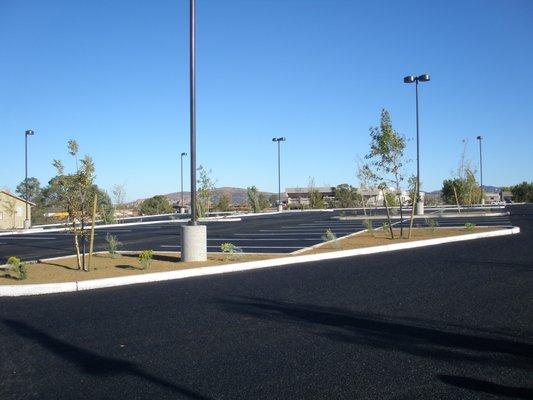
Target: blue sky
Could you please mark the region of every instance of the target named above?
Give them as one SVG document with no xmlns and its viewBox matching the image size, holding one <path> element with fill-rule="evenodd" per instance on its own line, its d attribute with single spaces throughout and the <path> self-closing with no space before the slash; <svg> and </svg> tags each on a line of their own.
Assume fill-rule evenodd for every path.
<svg viewBox="0 0 533 400">
<path fill-rule="evenodd" d="M 368 152 L 370 126 L 378 125 L 381 108 L 389 109 L 395 129 L 413 140 L 415 136 L 415 86 L 402 83 L 403 75 L 429 73 L 433 80 L 420 86 L 421 178 L 425 190 L 435 190 L 457 167 L 464 139 L 468 139 L 467 155 L 478 168 L 477 135 L 484 135 L 484 184 L 505 185 L 533 179 L 531 161 L 533 114 L 533 78 L 532 73 L 533 1 L 426 1 L 286 0 L 197 0 L 198 56 L 198 163 L 210 168 L 218 186 L 257 186 L 262 190 L 277 191 L 275 135 L 288 137 L 282 145 L 282 187 L 306 186 L 312 176 L 317 185 L 358 184 L 355 174 L 357 159 Z M 0 66 L 0 134 L 3 158 L 0 171 L 0 187 L 14 188 L 24 177 L 24 130 L 33 129 L 37 134 L 30 138 L 30 174 L 45 183 L 53 176 L 52 159 L 61 158 L 70 169 L 75 165 L 65 149 L 68 139 L 77 139 L 81 153 L 95 157 L 98 184 L 109 191 L 114 184 L 125 184 L 128 200 L 178 190 L 179 152 L 188 151 L 188 0 L 135 1 L 5 0 L 0 2 L 0 42 L 3 57 Z M 409 142 L 408 154 L 413 160 L 406 169 L 409 173 L 415 170 L 415 140 Z"/>
</svg>

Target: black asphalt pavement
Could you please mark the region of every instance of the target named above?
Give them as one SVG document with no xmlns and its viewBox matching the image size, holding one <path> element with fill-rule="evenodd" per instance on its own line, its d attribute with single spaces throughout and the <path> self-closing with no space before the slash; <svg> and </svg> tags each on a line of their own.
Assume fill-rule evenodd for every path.
<svg viewBox="0 0 533 400">
<path fill-rule="evenodd" d="M 74 293 L 0 300 L 0 399 L 427 399 L 533 399 L 533 206 L 512 207 L 511 223 L 521 227 L 521 234 L 416 249 L 231 274 Z"/>
<path fill-rule="evenodd" d="M 340 212 L 289 212 L 271 215 L 244 217 L 239 222 L 208 222 L 208 251 L 220 251 L 220 245 L 225 242 L 233 243 L 245 252 L 278 253 L 288 253 L 321 242 L 325 232 L 328 228 L 338 237 L 365 229 L 362 220 L 342 220 L 334 219 Z M 108 233 L 115 235 L 123 245 L 122 250 L 136 250 L 151 249 L 157 251 L 180 251 L 180 232 L 179 225 L 186 222 L 177 220 L 170 223 L 158 223 L 139 225 L 128 225 L 96 229 L 95 246 L 96 251 L 106 250 L 105 238 Z M 0 262 L 4 261 L 10 256 L 16 256 L 26 261 L 74 254 L 72 234 L 65 232 L 55 232 L 45 231 L 40 233 L 0 236 Z M 477 226 L 498 225 L 510 225 L 508 216 L 489 217 L 436 218 L 438 225 L 443 227 L 456 226 L 463 226 L 468 222 L 473 223 Z M 427 226 L 426 218 L 418 218 L 414 222 L 415 226 Z M 373 227 L 381 227 L 386 219 L 373 220 Z M 399 223 L 398 219 L 392 222 Z"/>
</svg>

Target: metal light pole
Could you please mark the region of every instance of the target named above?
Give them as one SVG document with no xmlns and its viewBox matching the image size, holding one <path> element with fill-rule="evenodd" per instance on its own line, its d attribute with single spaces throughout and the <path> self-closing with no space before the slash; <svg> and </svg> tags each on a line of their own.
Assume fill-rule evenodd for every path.
<svg viewBox="0 0 533 400">
<path fill-rule="evenodd" d="M 416 133 L 417 155 L 417 172 L 416 176 L 417 182 L 417 191 L 416 195 L 417 199 L 416 209 L 417 211 L 417 215 L 424 215 L 424 203 L 420 197 L 420 163 L 419 140 L 419 109 L 418 90 L 418 86 L 419 82 L 426 82 L 430 80 L 430 76 L 428 74 L 424 74 L 416 77 L 412 76 L 408 76 L 404 77 L 404 83 L 411 83 L 415 82 L 416 92 Z"/>
<path fill-rule="evenodd" d="M 181 171 L 180 169 L 181 177 L 181 196 L 180 213 L 184 213 L 185 211 L 184 201 L 183 182 L 183 157 L 188 155 L 186 154 L 188 153 L 182 152 L 180 156 L 181 160 Z"/>
<path fill-rule="evenodd" d="M 195 34 L 196 28 L 195 24 L 196 14 L 195 0 L 190 0 L 190 99 L 190 167 L 191 183 L 190 187 L 191 195 L 191 217 L 188 225 L 181 225 L 181 261 L 203 261 L 207 260 L 207 233 L 205 225 L 198 225 L 198 218 L 196 208 L 196 123 L 196 73 L 196 52 Z"/>
<path fill-rule="evenodd" d="M 28 178 L 28 136 L 34 136 L 34 130 L 26 130 L 25 133 L 25 195 L 26 211 L 24 223 L 24 229 L 29 229 L 31 225 L 31 222 L 28 217 L 29 215 L 29 207 Z"/>
<path fill-rule="evenodd" d="M 278 138 L 273 138 L 272 140 L 273 142 L 277 142 L 278 158 L 278 211 L 282 211 L 281 194 L 281 187 L 280 160 L 280 142 L 285 141 L 286 141 L 286 137 L 280 137 Z"/>
<path fill-rule="evenodd" d="M 483 177 L 482 158 L 482 141 L 483 137 L 481 136 L 477 136 L 477 140 L 479 141 L 479 146 L 480 166 L 480 175 L 481 195 L 481 204 L 484 204 L 485 202 L 483 186 Z"/>
</svg>

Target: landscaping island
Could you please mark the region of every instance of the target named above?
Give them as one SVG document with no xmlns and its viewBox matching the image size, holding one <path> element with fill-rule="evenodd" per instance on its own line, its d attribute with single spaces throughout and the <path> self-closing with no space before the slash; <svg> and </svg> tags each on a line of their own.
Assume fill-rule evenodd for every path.
<svg viewBox="0 0 533 400">
<path fill-rule="evenodd" d="M 88 272 L 78 270 L 75 256 L 44 260 L 34 263 L 26 264 L 26 279 L 17 279 L 10 271 L 6 270 L 0 273 L 0 285 L 16 285 L 54 283 L 80 281 L 143 274 L 181 270 L 270 259 L 284 257 L 291 257 L 291 254 L 225 253 L 209 253 L 207 262 L 180 262 L 180 252 L 158 252 L 153 254 L 148 264 L 139 261 L 139 252 L 122 252 L 117 254 L 99 253 L 93 255 L 93 268 Z M 390 232 L 379 229 L 371 232 L 365 231 L 329 241 L 296 253 L 302 255 L 354 249 L 400 243 L 500 230 L 503 228 L 476 228 L 440 228 L 436 229 L 416 228 L 412 230 L 411 239 L 399 239 L 399 229 L 394 229 L 395 239 L 390 239 Z"/>
</svg>

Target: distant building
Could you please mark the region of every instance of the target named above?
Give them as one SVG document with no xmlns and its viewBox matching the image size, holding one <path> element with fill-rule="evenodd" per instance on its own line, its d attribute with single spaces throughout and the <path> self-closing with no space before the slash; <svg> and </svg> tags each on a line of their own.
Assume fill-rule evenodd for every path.
<svg viewBox="0 0 533 400">
<path fill-rule="evenodd" d="M 288 198 L 287 205 L 296 205 L 309 206 L 309 194 L 310 188 L 286 188 L 286 193 Z M 364 189 L 356 188 L 357 192 L 361 195 L 366 205 L 371 206 L 383 206 L 383 193 L 381 189 L 373 188 L 362 188 Z M 313 189 L 317 189 L 322 195 L 327 205 L 334 205 L 336 187 L 317 187 Z M 403 204 L 410 204 L 411 200 L 408 192 L 403 190 L 400 197 Z M 395 192 L 395 189 L 390 188 L 385 191 L 388 192 Z M 421 192 L 421 197 L 424 198 L 425 193 Z"/>
<path fill-rule="evenodd" d="M 0 229 L 19 229 L 24 228 L 24 221 L 26 218 L 26 202 L 25 200 L 6 191 L 0 189 Z M 31 207 L 35 206 L 33 202 L 28 202 L 29 206 L 27 219 L 31 221 Z"/>
<path fill-rule="evenodd" d="M 487 203 L 497 203 L 501 201 L 501 197 L 499 193 L 489 192 L 490 193 L 484 192 L 484 198 Z"/>
<path fill-rule="evenodd" d="M 512 192 L 508 191 L 501 191 L 501 201 L 503 201 L 507 203 L 509 203 L 513 201 L 513 196 Z"/>
<path fill-rule="evenodd" d="M 309 206 L 309 194 L 310 188 L 286 188 L 287 202 L 288 205 L 292 205 L 296 204 L 298 205 Z M 335 196 L 335 187 L 316 187 L 315 189 L 319 191 L 326 203 L 329 203 L 333 201 Z"/>
</svg>

